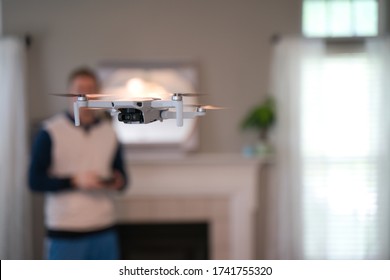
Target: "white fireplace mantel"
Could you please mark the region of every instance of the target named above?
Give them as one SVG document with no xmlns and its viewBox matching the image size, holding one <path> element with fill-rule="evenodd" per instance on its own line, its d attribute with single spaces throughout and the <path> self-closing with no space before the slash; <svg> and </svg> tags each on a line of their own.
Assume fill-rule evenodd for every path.
<svg viewBox="0 0 390 280">
<path fill-rule="evenodd" d="M 118 198 L 117 205 L 118 219 L 120 223 L 133 222 L 143 223 L 158 222 L 208 222 L 210 226 L 210 242 L 211 246 L 210 255 L 211 259 L 254 259 L 256 255 L 256 215 L 258 208 L 258 191 L 260 183 L 260 169 L 265 160 L 258 158 L 245 158 L 238 154 L 199 154 L 177 159 L 129 160 L 129 171 L 131 179 L 131 186 L 125 194 Z"/>
</svg>

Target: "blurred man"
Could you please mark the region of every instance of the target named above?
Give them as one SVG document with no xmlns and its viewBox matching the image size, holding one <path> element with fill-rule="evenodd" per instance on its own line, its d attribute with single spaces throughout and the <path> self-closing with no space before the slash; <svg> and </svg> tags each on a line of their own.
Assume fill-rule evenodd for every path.
<svg viewBox="0 0 390 280">
<path fill-rule="evenodd" d="M 44 122 L 43 127 L 36 137 L 33 147 L 31 164 L 29 171 L 29 187 L 34 191 L 46 193 L 45 202 L 45 222 L 47 229 L 48 244 L 47 258 L 52 259 L 118 259 L 118 253 L 117 235 L 114 226 L 114 207 L 112 197 L 114 193 L 125 188 L 127 181 L 121 150 L 112 126 L 109 120 L 97 116 L 97 111 L 81 108 L 80 113 L 81 126 L 75 127 L 73 116 L 73 108 L 71 105 L 69 111 L 55 116 Z M 96 75 L 90 69 L 79 69 L 70 74 L 69 81 L 69 92 L 74 93 L 95 93 L 99 91 L 99 83 Z"/>
</svg>

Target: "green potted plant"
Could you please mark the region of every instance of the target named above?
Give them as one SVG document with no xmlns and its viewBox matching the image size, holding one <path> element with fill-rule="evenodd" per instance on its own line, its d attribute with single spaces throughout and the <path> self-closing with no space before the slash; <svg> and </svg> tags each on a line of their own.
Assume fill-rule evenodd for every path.
<svg viewBox="0 0 390 280">
<path fill-rule="evenodd" d="M 272 97 L 267 97 L 264 101 L 250 110 L 243 120 L 241 124 L 241 129 L 246 130 L 253 130 L 257 131 L 258 135 L 258 143 L 255 148 L 257 154 L 268 154 L 273 151 L 268 141 L 268 135 L 270 128 L 274 125 L 276 117 L 275 108 L 275 103 Z"/>
</svg>

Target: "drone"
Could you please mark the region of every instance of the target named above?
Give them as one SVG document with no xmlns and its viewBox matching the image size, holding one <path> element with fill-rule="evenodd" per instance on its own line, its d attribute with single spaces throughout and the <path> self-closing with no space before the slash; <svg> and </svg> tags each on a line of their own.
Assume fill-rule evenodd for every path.
<svg viewBox="0 0 390 280">
<path fill-rule="evenodd" d="M 56 96 L 71 97 L 76 98 L 73 105 L 75 126 L 80 126 L 80 108 L 101 109 L 110 110 L 112 116 L 118 115 L 117 116 L 118 121 L 127 124 L 146 124 L 158 121 L 162 122 L 163 120 L 170 119 L 175 119 L 178 127 L 183 127 L 183 119 L 192 119 L 198 117 L 205 116 L 207 110 L 222 109 L 224 108 L 208 105 L 202 105 L 198 104 L 186 105 L 183 104 L 183 97 L 196 96 L 204 95 L 205 94 L 191 93 L 172 93 L 170 99 L 165 99 L 149 97 L 143 98 L 135 98 L 127 100 L 114 100 L 98 100 L 102 97 L 112 97 L 115 95 L 107 94 L 66 93 L 60 93 L 58 94 L 51 94 Z M 184 107 L 193 107 L 197 109 L 194 111 L 184 111 Z"/>
</svg>

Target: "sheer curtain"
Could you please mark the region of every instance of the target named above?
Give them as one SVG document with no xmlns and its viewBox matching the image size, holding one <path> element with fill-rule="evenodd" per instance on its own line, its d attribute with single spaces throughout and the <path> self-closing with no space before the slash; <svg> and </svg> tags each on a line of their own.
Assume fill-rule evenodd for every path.
<svg viewBox="0 0 390 280">
<path fill-rule="evenodd" d="M 389 99 L 387 91 L 390 71 L 389 51 L 390 47 L 388 39 L 374 40 L 359 46 L 332 46 L 319 39 L 285 38 L 275 46 L 272 84 L 278 108 L 278 122 L 276 136 L 277 155 L 274 184 L 271 189 L 272 215 L 269 227 L 269 244 L 268 257 L 278 259 L 389 259 L 389 223 L 390 215 L 388 205 L 390 201 L 389 158 L 389 116 L 386 109 Z"/>
<path fill-rule="evenodd" d="M 390 98 L 390 37 L 380 39 L 375 39 L 368 41 L 366 45 L 370 60 L 376 65 L 377 69 L 375 73 L 378 77 L 379 82 L 378 93 L 379 98 L 378 111 L 378 134 L 376 154 L 378 158 L 378 171 L 377 175 L 378 185 L 378 209 L 377 213 L 378 223 L 378 258 L 386 259 L 390 259 L 390 114 L 389 110 Z"/>
<path fill-rule="evenodd" d="M 0 38 L 0 130 L 1 134 L 0 143 L 1 158 L 0 165 L 0 259 L 27 259 L 31 258 L 31 239 L 30 212 L 31 214 L 29 194 L 26 183 L 26 171 L 28 158 L 26 125 L 27 121 L 26 116 L 25 73 L 25 46 L 23 41 L 15 38 Z"/>
</svg>

